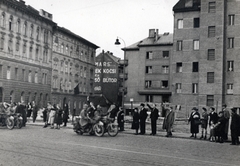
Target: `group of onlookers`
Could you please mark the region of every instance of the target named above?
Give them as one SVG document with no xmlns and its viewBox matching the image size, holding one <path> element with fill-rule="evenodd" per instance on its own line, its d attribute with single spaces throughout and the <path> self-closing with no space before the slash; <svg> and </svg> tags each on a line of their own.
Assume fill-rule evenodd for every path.
<svg viewBox="0 0 240 166">
<path fill-rule="evenodd" d="M 47 107 L 44 109 L 43 114 L 43 120 L 45 123 L 45 125 L 43 127 L 45 128 L 50 125 L 50 128 L 53 129 L 60 129 L 60 125 L 61 127 L 62 123 L 64 128 L 65 126 L 66 128 L 69 117 L 69 109 L 68 104 L 65 103 L 63 108 L 60 107 L 59 104 L 53 104 L 52 106 L 51 102 L 48 102 Z"/>
<path fill-rule="evenodd" d="M 223 103 L 221 111 L 217 113 L 214 107 L 209 107 L 209 111 L 203 106 L 201 115 L 197 107 L 193 107 L 190 115 L 188 121 L 190 125 L 191 138 L 197 138 L 197 134 L 199 133 L 199 126 L 201 126 L 201 135 L 200 139 L 209 140 L 212 142 L 218 142 L 222 143 L 228 140 L 228 129 L 230 124 L 231 133 L 231 141 L 232 141 L 231 145 L 235 145 L 239 144 L 239 140 L 238 136 L 240 136 L 240 117 L 237 113 L 237 109 L 232 107 L 231 112 L 227 109 L 227 105 Z M 134 108 L 133 115 L 133 119 L 131 128 L 136 130 L 135 131 L 136 136 L 139 134 L 144 135 L 146 131 L 146 120 L 148 116 L 148 110 L 150 111 L 151 125 L 151 129 L 152 131 L 150 135 L 156 135 L 156 129 L 157 123 L 156 123 L 159 116 L 159 112 L 154 103 L 151 107 L 148 103 L 147 105 L 149 109 L 145 108 L 145 104 L 141 103 L 139 108 Z M 173 107 L 164 108 L 164 118 L 163 122 L 162 129 L 166 130 L 167 134 L 166 137 L 171 137 L 172 135 L 173 126 L 175 119 L 175 111 L 173 111 Z M 209 136 L 207 139 L 208 133 L 208 126 L 210 130 Z M 232 116 L 231 121 L 229 125 L 231 115 Z M 139 131 L 140 128 L 140 133 Z"/>
<path fill-rule="evenodd" d="M 210 107 L 209 110 L 209 114 L 205 107 L 202 108 L 202 115 L 201 115 L 196 107 L 193 108 L 189 118 L 188 120 L 190 123 L 190 132 L 193 134 L 189 137 L 192 137 L 197 138 L 197 134 L 199 133 L 199 126 L 201 126 L 201 135 L 200 139 L 208 139 L 212 142 L 218 142 L 223 143 L 223 142 L 228 140 L 228 136 L 229 120 L 232 114 L 232 118 L 230 126 L 231 132 L 232 141 L 231 145 L 235 145 L 239 144 L 239 140 L 238 137 L 240 134 L 240 117 L 237 113 L 237 109 L 232 107 L 231 111 L 231 115 L 229 109 L 228 111 L 227 106 L 225 103 L 222 107 L 222 111 L 221 111 L 217 113 L 214 107 Z M 210 129 L 209 138 L 207 138 L 207 129 L 208 125 Z"/>
<path fill-rule="evenodd" d="M 151 120 L 151 131 L 150 135 L 156 135 L 157 129 L 157 122 L 159 115 L 159 111 L 156 106 L 157 106 L 155 103 L 151 106 L 150 104 L 146 104 L 148 108 L 145 108 L 145 104 L 141 102 L 139 110 L 136 106 L 136 108 L 134 108 L 133 116 L 132 129 L 135 129 L 135 134 L 138 135 L 138 134 L 143 135 L 146 133 L 146 120 L 148 116 L 148 112 L 149 110 L 150 114 L 149 116 Z M 166 137 L 171 137 L 172 135 L 173 126 L 175 118 L 175 112 L 173 111 L 173 107 L 166 107 L 168 108 L 164 108 L 165 114 L 163 123 L 162 128 L 163 129 L 167 131 Z M 138 131 L 140 127 L 140 134 Z"/>
<path fill-rule="evenodd" d="M 136 130 L 136 133 L 134 134 L 139 135 L 137 134 L 144 135 L 146 132 L 146 120 L 148 116 L 148 109 L 146 108 L 144 103 L 141 103 L 140 106 L 140 108 L 134 108 L 133 117 L 132 127 L 131 128 Z M 159 116 L 159 111 L 156 107 L 156 104 L 152 104 L 152 106 L 149 104 L 147 104 L 148 107 L 150 111 L 151 127 L 151 131 L 150 135 L 156 135 L 157 129 L 157 120 Z M 140 133 L 138 133 L 139 127 L 140 129 Z"/>
</svg>

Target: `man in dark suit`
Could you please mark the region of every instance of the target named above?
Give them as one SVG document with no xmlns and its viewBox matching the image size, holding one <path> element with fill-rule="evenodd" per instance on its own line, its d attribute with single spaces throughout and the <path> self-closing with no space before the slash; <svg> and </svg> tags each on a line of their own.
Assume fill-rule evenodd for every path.
<svg viewBox="0 0 240 166">
<path fill-rule="evenodd" d="M 147 115 L 148 117 L 147 110 L 148 109 L 144 108 L 145 106 L 145 104 L 141 103 L 140 106 L 140 111 L 139 115 L 140 123 L 140 134 L 143 134 L 141 135 L 145 134 L 145 130 Z"/>
<path fill-rule="evenodd" d="M 231 131 L 231 139 L 232 137 L 231 141 L 232 141 L 231 145 L 237 145 L 239 144 L 239 140 L 240 126 L 240 116 L 236 113 L 237 111 L 237 109 L 235 108 L 230 109 L 232 110 L 232 119 L 230 127 Z"/>
<path fill-rule="evenodd" d="M 159 111 L 156 107 L 156 103 L 155 105 L 154 103 L 152 108 L 148 103 L 147 105 L 151 111 L 150 117 L 151 119 L 151 127 L 152 133 L 149 135 L 156 135 L 157 121 L 157 120 L 159 116 Z"/>
</svg>

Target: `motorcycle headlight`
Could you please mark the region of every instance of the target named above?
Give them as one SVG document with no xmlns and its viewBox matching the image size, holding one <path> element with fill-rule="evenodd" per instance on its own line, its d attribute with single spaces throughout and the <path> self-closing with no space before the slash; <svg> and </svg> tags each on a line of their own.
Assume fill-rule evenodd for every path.
<svg viewBox="0 0 240 166">
<path fill-rule="evenodd" d="M 24 118 L 20 117 L 18 118 L 21 120 Z"/>
<path fill-rule="evenodd" d="M 11 118 L 9 119 L 14 120 L 14 117 L 12 116 L 9 117 Z"/>
</svg>

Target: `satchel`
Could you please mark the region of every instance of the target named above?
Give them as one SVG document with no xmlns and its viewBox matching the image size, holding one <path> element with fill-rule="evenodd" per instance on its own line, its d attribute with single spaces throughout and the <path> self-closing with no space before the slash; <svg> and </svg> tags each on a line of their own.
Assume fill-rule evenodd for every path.
<svg viewBox="0 0 240 166">
<path fill-rule="evenodd" d="M 194 122 L 195 125 L 199 125 L 202 124 L 201 120 L 199 119 L 195 119 Z"/>
</svg>

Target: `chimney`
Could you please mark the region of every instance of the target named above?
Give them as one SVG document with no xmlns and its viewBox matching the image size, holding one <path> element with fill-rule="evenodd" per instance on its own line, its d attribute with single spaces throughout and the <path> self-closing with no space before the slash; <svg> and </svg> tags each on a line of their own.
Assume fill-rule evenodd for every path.
<svg viewBox="0 0 240 166">
<path fill-rule="evenodd" d="M 155 37 L 155 41 L 159 40 L 158 39 L 158 35 L 159 31 L 160 30 L 156 29 Z"/>
<path fill-rule="evenodd" d="M 149 29 L 149 38 L 151 38 L 155 37 L 155 29 Z"/>
</svg>

